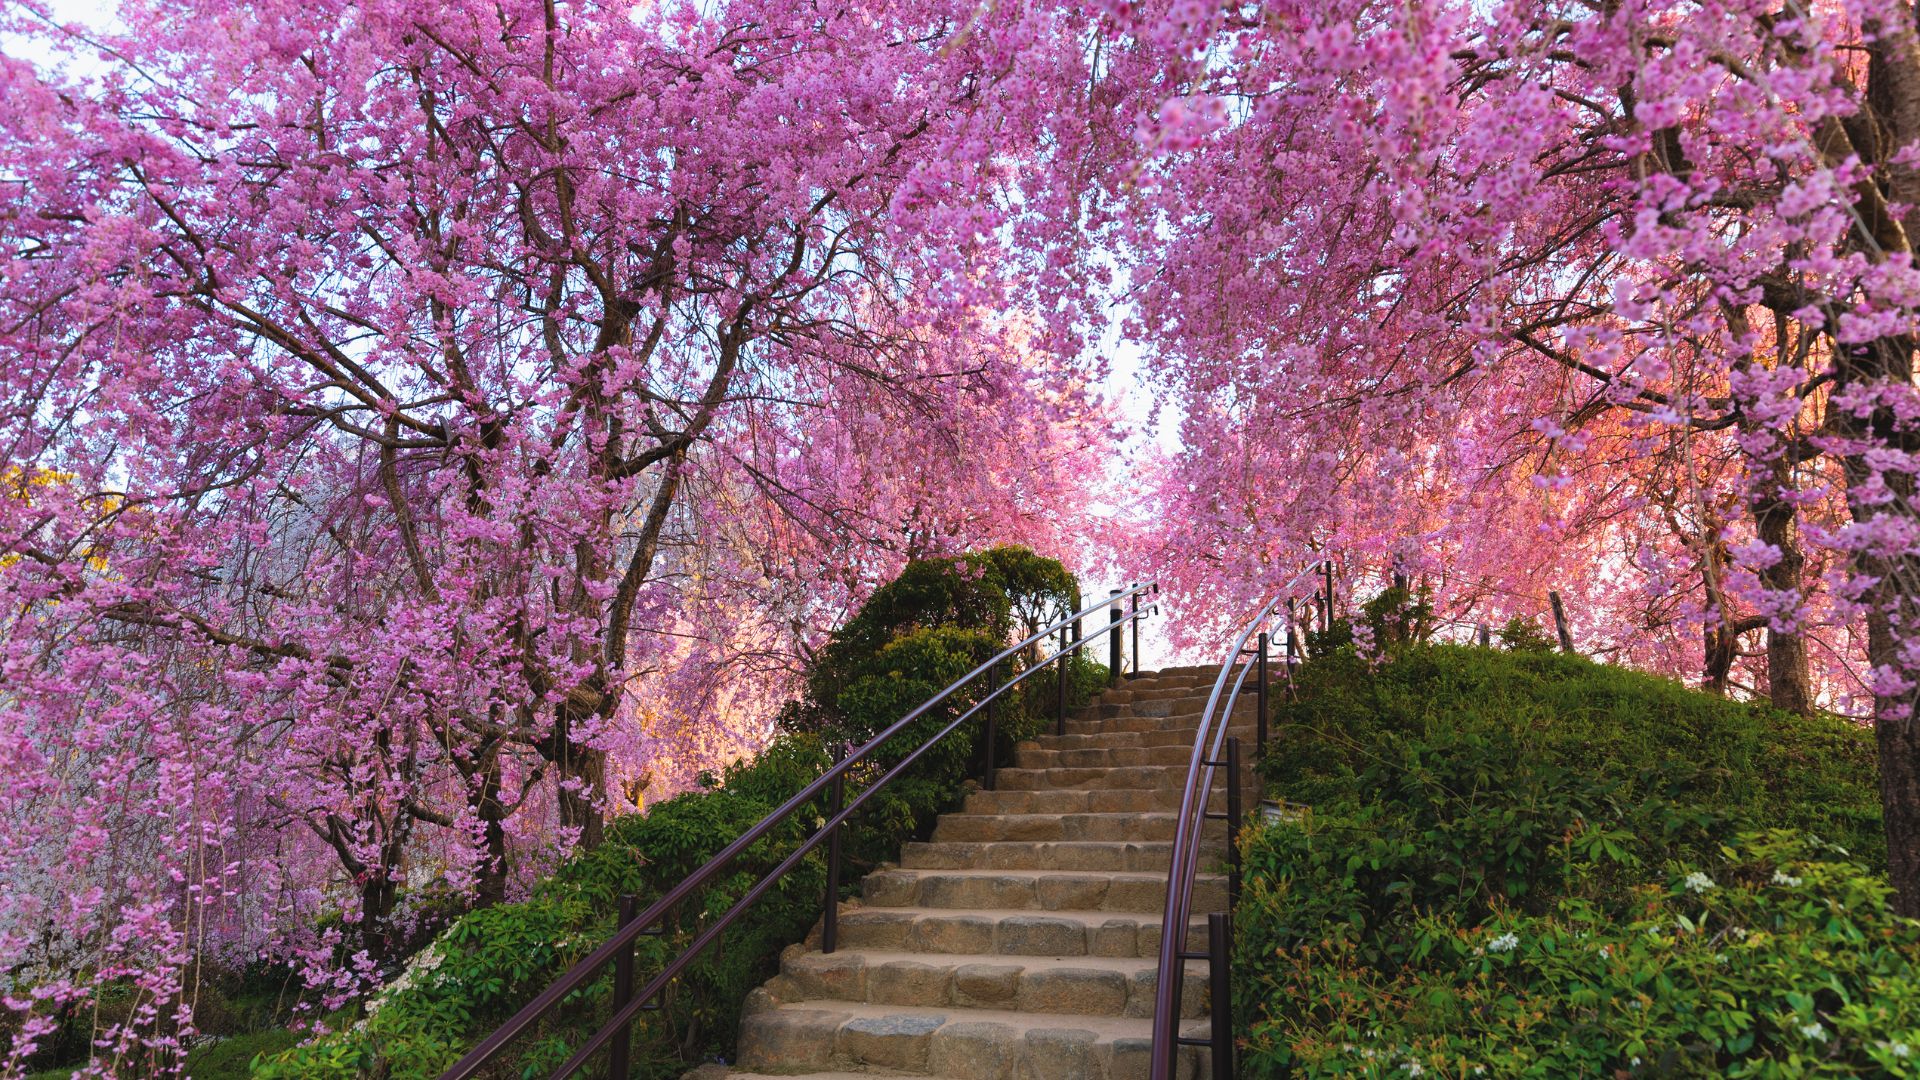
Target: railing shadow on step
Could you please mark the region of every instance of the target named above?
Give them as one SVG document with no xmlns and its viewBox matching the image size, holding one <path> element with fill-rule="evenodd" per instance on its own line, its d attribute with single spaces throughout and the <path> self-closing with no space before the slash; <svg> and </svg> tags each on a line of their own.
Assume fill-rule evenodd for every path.
<svg viewBox="0 0 1920 1080">
<path fill-rule="evenodd" d="M 576 1075 L 600 1050 L 607 1050 L 607 1077 L 624 1078 L 630 1071 L 631 1025 L 641 1012 L 657 1009 L 659 995 L 758 900 L 817 847 L 827 846 L 828 881 L 823 898 L 822 951 L 834 952 L 837 923 L 840 829 L 866 802 L 942 740 L 984 710 L 984 786 L 992 787 L 997 699 L 1053 664 L 1055 668 L 1056 732 L 1064 732 L 1069 664 L 1090 641 L 1109 636 L 1109 681 L 1120 678 L 1124 627 L 1133 626 L 1135 675 L 1138 671 L 1138 623 L 1158 611 L 1156 582 L 1112 590 L 1106 598 L 1037 631 L 999 653 L 918 706 L 863 745 L 842 756 L 827 771 L 725 847 L 715 857 L 645 909 L 637 912 L 634 897 L 623 898 L 615 934 L 567 971 L 441 1075 L 441 1080 L 471 1080 L 566 998 L 596 980 L 610 963 L 614 967 L 612 1016 L 550 1076 L 559 1080 Z M 793 814 L 824 794 L 833 810 L 820 827 L 646 983 L 635 989 L 634 943 L 640 936 L 663 933 L 665 916 L 728 867 L 744 851 Z M 845 775 L 874 751 L 962 689 L 984 677 L 987 691 L 979 700 L 842 805 Z M 1057 636 L 1057 650 L 1002 682 L 1001 666 L 1029 648 Z M 1105 609 L 1109 617 L 1089 633 L 1081 634 L 1084 621 Z"/>
<path fill-rule="evenodd" d="M 1270 651 L 1276 621 L 1285 628 L 1285 675 L 1290 689 L 1292 669 L 1303 655 L 1294 620 L 1296 589 L 1330 564 L 1323 560 L 1311 564 L 1272 596 L 1243 627 L 1226 652 L 1199 721 L 1174 829 L 1159 947 L 1152 1028 L 1150 1080 L 1173 1080 L 1181 1046 L 1208 1047 L 1213 1080 L 1231 1080 L 1235 1074 L 1231 982 L 1231 909 L 1240 892 L 1240 856 L 1237 840 L 1242 814 L 1240 739 L 1229 734 L 1233 712 L 1243 693 L 1252 693 L 1256 700 L 1256 757 L 1266 749 L 1271 684 Z M 1207 950 L 1188 949 L 1192 901 L 1205 823 L 1210 820 L 1225 820 L 1229 852 L 1228 911 L 1207 913 Z M 1210 1033 L 1206 1038 L 1180 1035 L 1181 999 L 1188 960 L 1209 960 Z M 1208 811 L 1218 770 L 1226 773 L 1224 813 Z M 1324 597 L 1315 598 L 1323 612 L 1332 612 L 1330 573 Z"/>
</svg>

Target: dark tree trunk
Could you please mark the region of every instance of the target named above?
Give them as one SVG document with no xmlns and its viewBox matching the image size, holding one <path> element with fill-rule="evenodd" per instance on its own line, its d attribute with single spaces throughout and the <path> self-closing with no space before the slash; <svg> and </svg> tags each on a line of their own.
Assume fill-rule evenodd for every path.
<svg viewBox="0 0 1920 1080">
<path fill-rule="evenodd" d="M 484 858 L 476 886 L 475 907 L 485 907 L 505 902 L 508 877 L 508 858 L 504 820 L 508 813 L 498 797 L 501 777 L 498 753 L 491 755 L 474 791 L 473 808 L 483 825 Z"/>
<path fill-rule="evenodd" d="M 555 727 L 550 736 L 537 744 L 538 751 L 554 766 L 557 779 L 557 805 L 560 824 L 564 827 L 578 830 L 578 846 L 584 849 L 596 848 L 604 839 L 604 822 L 600 806 L 604 794 L 607 757 L 605 752 L 574 740 L 575 724 L 590 714 L 583 714 L 577 705 L 565 703 L 558 709 Z"/>
<path fill-rule="evenodd" d="M 1793 481 L 1784 461 L 1775 464 L 1765 492 L 1756 496 L 1751 503 L 1758 538 L 1781 552 L 1779 561 L 1758 571 L 1761 584 L 1770 591 L 1800 593 L 1806 559 L 1799 540 L 1796 508 L 1785 496 Z M 1806 640 L 1802 634 L 1768 629 L 1766 639 L 1768 693 L 1774 707 L 1799 715 L 1809 715 L 1812 706 L 1811 681 Z"/>
<path fill-rule="evenodd" d="M 1896 891 L 1894 906 L 1902 915 L 1920 918 L 1920 727 L 1911 715 L 1901 720 L 1888 716 L 1885 699 L 1879 699 L 1875 727 L 1885 832 L 1888 840 L 1889 879 Z M 1869 653 L 1876 664 L 1890 659 L 1897 644 L 1885 618 L 1869 619 Z"/>
</svg>

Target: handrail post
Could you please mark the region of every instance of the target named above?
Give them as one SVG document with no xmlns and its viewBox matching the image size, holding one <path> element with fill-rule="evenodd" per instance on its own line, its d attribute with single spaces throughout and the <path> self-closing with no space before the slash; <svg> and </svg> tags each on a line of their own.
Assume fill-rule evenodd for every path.
<svg viewBox="0 0 1920 1080">
<path fill-rule="evenodd" d="M 1549 597 L 1551 609 L 1561 650 L 1567 653 L 1574 653 L 1575 649 L 1570 633 L 1569 624 L 1561 597 L 1557 590 L 1549 590 Z"/>
<path fill-rule="evenodd" d="M 1331 558 L 1322 562 L 1325 583 L 1326 613 L 1326 629 L 1331 632 L 1334 616 L 1335 603 L 1334 584 L 1334 570 Z"/>
<path fill-rule="evenodd" d="M 995 760 L 997 741 L 997 695 L 1000 684 L 1000 669 L 997 663 L 989 667 L 987 675 L 987 698 L 985 706 L 984 767 L 981 782 L 983 790 L 994 790 Z"/>
<path fill-rule="evenodd" d="M 1241 858 L 1237 841 L 1242 821 L 1241 765 L 1240 744 L 1238 737 L 1230 737 L 1226 739 L 1227 795 L 1227 826 L 1229 854 L 1229 907 L 1238 902 L 1241 889 Z"/>
<path fill-rule="evenodd" d="M 1123 637 L 1121 627 L 1118 625 L 1123 617 L 1121 609 L 1117 600 L 1123 590 L 1116 588 L 1109 591 L 1114 600 L 1109 606 L 1109 663 L 1109 685 L 1116 685 L 1121 677 Z"/>
<path fill-rule="evenodd" d="M 1477 625 L 1477 635 L 1478 645 L 1483 648 L 1489 648 L 1491 644 L 1490 628 L 1487 622 L 1481 620 Z"/>
<path fill-rule="evenodd" d="M 841 873 L 841 826 L 837 824 L 832 827 L 827 843 L 827 879 L 825 889 L 822 935 L 822 954 L 834 953 L 837 942 L 837 912 Z M 836 817 L 843 808 L 844 792 L 844 773 L 835 777 L 830 788 L 828 818 Z M 844 757 L 844 748 L 837 743 L 832 754 L 835 765 Z"/>
<path fill-rule="evenodd" d="M 1056 697 L 1056 735 L 1064 736 L 1066 711 L 1069 650 L 1067 646 L 1070 640 L 1067 636 L 1067 629 L 1063 627 L 1061 631 L 1060 649 L 1057 660 Z"/>
<path fill-rule="evenodd" d="M 616 1014 L 631 1001 L 634 981 L 634 945 L 629 941 L 615 957 L 612 1008 Z M 609 1042 L 608 1080 L 627 1080 L 631 1070 L 631 1020 L 618 1030 Z M 636 896 L 630 893 L 622 895 L 619 902 L 617 927 L 623 929 L 631 923 L 637 914 L 638 906 Z"/>
<path fill-rule="evenodd" d="M 1209 943 L 1208 947 L 1211 1027 L 1210 1063 L 1212 1080 L 1235 1080 L 1230 958 L 1231 913 L 1213 912 L 1208 914 Z"/>
<path fill-rule="evenodd" d="M 1131 609 L 1130 613 L 1132 642 L 1132 674 L 1137 676 L 1139 672 L 1140 655 L 1139 630 L 1140 619 L 1139 614 L 1140 594 L 1136 591 L 1131 598 Z"/>
<path fill-rule="evenodd" d="M 1258 711 L 1256 757 L 1264 756 L 1268 739 L 1269 677 L 1268 663 L 1270 638 L 1269 632 L 1263 631 L 1258 635 L 1256 707 Z"/>
</svg>

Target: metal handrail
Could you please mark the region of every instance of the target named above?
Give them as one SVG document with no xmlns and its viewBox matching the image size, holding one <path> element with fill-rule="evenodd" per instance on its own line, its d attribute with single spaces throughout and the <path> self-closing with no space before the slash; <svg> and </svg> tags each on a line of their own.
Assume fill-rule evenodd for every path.
<svg viewBox="0 0 1920 1080">
<path fill-rule="evenodd" d="M 1267 734 L 1270 635 L 1265 629 L 1277 613 L 1287 622 L 1289 678 L 1293 659 L 1292 605 L 1281 606 L 1300 582 L 1332 565 L 1328 560 L 1315 560 L 1279 590 L 1245 624 L 1223 659 L 1200 719 L 1174 829 L 1160 937 L 1152 1027 L 1150 1080 L 1172 1080 L 1180 1045 L 1210 1046 L 1214 1080 L 1229 1080 L 1233 1077 L 1229 954 L 1230 918 L 1224 913 L 1208 913 L 1209 942 L 1207 952 L 1191 952 L 1186 945 L 1202 833 L 1207 820 L 1226 820 L 1230 863 L 1229 908 L 1238 894 L 1240 873 L 1236 834 L 1240 823 L 1240 758 L 1238 738 L 1228 736 L 1234 706 L 1245 691 L 1249 674 L 1256 677 L 1258 749 L 1264 751 Z M 1178 1033 L 1186 960 L 1210 960 L 1211 1033 L 1209 1038 L 1185 1037 Z M 1224 813 L 1207 812 L 1217 768 L 1227 768 L 1228 804 Z M 1329 573 L 1326 610 L 1331 611 L 1331 577 Z M 1258 645 L 1250 651 L 1246 643 L 1258 633 Z M 1251 652 L 1254 664 L 1240 664 Z"/>
<path fill-rule="evenodd" d="M 640 913 L 634 913 L 631 898 L 623 902 L 618 929 L 606 942 L 574 965 L 442 1074 L 440 1080 L 469 1080 L 566 997 L 592 981 L 609 962 L 616 963 L 614 1013 L 553 1075 L 551 1080 L 563 1080 L 577 1072 L 600 1048 L 612 1046 L 611 1076 L 625 1076 L 630 1025 L 640 1012 L 658 1008 L 652 1001 L 756 901 L 825 840 L 837 841 L 842 824 L 877 792 L 975 714 L 987 709 L 986 776 L 991 777 L 994 767 L 992 702 L 1056 660 L 1059 668 L 1058 724 L 1064 724 L 1066 665 L 1082 646 L 1103 634 L 1117 635 L 1128 623 L 1136 627 L 1135 671 L 1138 665 L 1137 626 L 1140 619 L 1158 612 L 1157 604 L 1140 602 L 1158 593 L 1158 584 L 1149 582 L 1110 592 L 1108 597 L 1031 634 L 958 679 L 844 757 Z M 838 810 L 638 991 L 631 990 L 633 946 L 639 936 L 664 930 L 651 930 L 674 908 L 729 866 L 740 854 L 805 805 L 827 793 L 836 803 L 847 772 L 886 742 L 982 675 L 989 676 L 989 693 L 894 765 Z M 1061 647 L 1000 685 L 997 680 L 1000 665 L 1029 647 L 1057 633 Z M 1129 610 L 1124 618 L 1112 618 L 1076 640 L 1083 618 L 1128 600 Z M 823 951 L 831 953 L 838 876 L 836 867 L 830 868 Z M 1110 680 L 1119 678 L 1117 666 L 1110 670 Z"/>
</svg>

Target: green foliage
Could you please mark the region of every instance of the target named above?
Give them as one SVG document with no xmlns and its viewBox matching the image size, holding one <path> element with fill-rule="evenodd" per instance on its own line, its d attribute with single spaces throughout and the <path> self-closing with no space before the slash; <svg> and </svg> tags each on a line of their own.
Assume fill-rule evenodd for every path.
<svg viewBox="0 0 1920 1080">
<path fill-rule="evenodd" d="M 916 562 L 872 597 L 823 651 L 808 679 L 808 699 L 782 714 L 787 730 L 754 758 L 702 779 L 702 788 L 611 823 L 604 844 L 572 859 L 522 901 L 467 913 L 410 962 L 405 974 L 378 994 L 349 1029 L 273 1056 L 254 1068 L 262 1078 L 430 1078 L 612 933 L 619 896 L 657 897 L 684 880 L 726 845 L 826 771 L 832 745 L 861 745 L 1007 645 L 1023 620 L 1074 611 L 1079 589 L 1060 564 L 1011 547 L 974 555 Z M 742 1001 L 773 972 L 782 948 L 802 938 L 818 918 L 825 884 L 824 858 L 816 851 L 780 880 L 666 991 L 660 1011 L 644 1014 L 635 1034 L 635 1075 L 676 1077 L 700 1060 L 731 1056 Z M 977 771 L 981 717 L 975 716 L 922 756 L 851 818 L 843 837 L 847 889 L 869 865 L 897 857 L 901 838 L 923 832 Z M 635 968 L 642 980 L 662 967 L 805 840 L 827 816 L 824 798 L 792 815 L 668 918 L 664 936 L 640 938 Z M 550 1072 L 610 1011 L 611 977 L 606 974 L 563 1004 L 522 1043 L 505 1076 Z M 985 687 L 972 687 L 914 722 L 849 773 L 849 800 L 981 698 Z M 1051 672 L 1012 693 L 999 712 L 1004 755 L 1013 741 L 1031 734 L 1055 699 Z M 1070 669 L 1069 706 L 1083 704 L 1106 679 L 1106 668 L 1080 661 Z"/>
<path fill-rule="evenodd" d="M 259 1057 L 275 1055 L 295 1045 L 300 1038 L 296 1033 L 283 1029 L 272 1029 L 218 1039 L 197 1047 L 189 1053 L 186 1062 L 186 1074 L 196 1080 L 244 1080 L 249 1077 L 252 1063 Z"/>
<path fill-rule="evenodd" d="M 1875 1071 L 1903 1040 L 1920 1054 L 1920 993 L 1911 984 L 1920 928 L 1889 913 L 1870 735 L 1834 718 L 1804 719 L 1689 691 L 1674 683 L 1558 654 L 1413 645 L 1375 673 L 1344 651 L 1302 668 L 1303 701 L 1280 705 L 1264 773 L 1279 796 L 1312 807 L 1299 821 L 1272 824 L 1243 838 L 1247 885 L 1237 912 L 1238 973 L 1250 1075 L 1407 1074 L 1410 1061 L 1431 1075 L 1729 1075 L 1784 1076 Z"/>
<path fill-rule="evenodd" d="M 1381 646 L 1393 646 L 1426 639 L 1431 631 L 1434 611 L 1431 602 L 1431 585 L 1421 584 L 1416 590 L 1396 583 L 1362 606 L 1363 618 L 1372 631 L 1374 643 Z"/>
<path fill-rule="evenodd" d="M 1527 652 L 1552 652 L 1556 646 L 1556 640 L 1545 631 L 1538 622 L 1515 614 L 1496 632 L 1497 639 L 1508 650 Z"/>
</svg>

